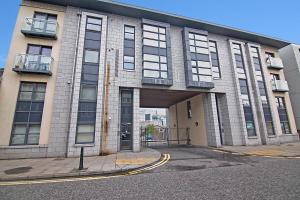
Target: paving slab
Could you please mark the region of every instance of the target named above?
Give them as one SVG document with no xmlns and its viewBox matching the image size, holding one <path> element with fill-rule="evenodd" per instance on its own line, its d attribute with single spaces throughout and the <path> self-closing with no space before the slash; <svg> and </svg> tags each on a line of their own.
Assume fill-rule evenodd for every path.
<svg viewBox="0 0 300 200">
<path fill-rule="evenodd" d="M 65 177 L 85 175 L 90 175 L 122 172 L 128 170 L 132 170 L 146 166 L 154 163 L 160 160 L 161 156 L 161 153 L 153 149 L 145 148 L 140 152 L 133 152 L 127 151 L 105 156 L 100 156 L 84 157 L 84 170 L 78 170 L 79 162 L 79 158 L 49 158 L 27 159 L 4 160 L 0 160 L 0 181 L 5 181 L 37 179 L 57 177 Z"/>
<path fill-rule="evenodd" d="M 279 157 L 299 157 L 300 159 L 300 145 L 299 141 L 294 143 L 286 143 L 278 145 L 269 145 L 249 146 L 223 146 L 217 149 L 222 151 L 226 151 L 236 153 L 248 155 L 264 156 Z"/>
</svg>

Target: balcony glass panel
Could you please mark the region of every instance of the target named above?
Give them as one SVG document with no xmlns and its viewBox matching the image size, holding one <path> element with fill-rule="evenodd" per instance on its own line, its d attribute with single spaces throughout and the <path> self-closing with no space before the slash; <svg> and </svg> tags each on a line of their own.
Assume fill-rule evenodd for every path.
<svg viewBox="0 0 300 200">
<path fill-rule="evenodd" d="M 283 64 L 281 59 L 279 58 L 268 57 L 266 61 L 267 61 L 267 65 L 269 68 L 282 69 L 283 69 Z"/>
<path fill-rule="evenodd" d="M 272 87 L 273 91 L 280 92 L 288 92 L 289 90 L 288 84 L 287 81 L 283 80 L 273 80 L 272 83 Z"/>
<path fill-rule="evenodd" d="M 15 58 L 15 61 L 13 70 L 17 72 L 23 72 L 42 73 L 46 73 L 51 75 L 51 68 L 53 60 L 53 58 L 49 56 L 38 55 L 26 54 L 17 54 Z"/>
<path fill-rule="evenodd" d="M 25 18 L 22 29 L 21 30 L 23 34 L 28 35 L 36 36 L 51 37 L 56 38 L 56 35 L 58 30 L 58 26 L 57 21 L 53 20 L 54 19 L 48 20 L 44 19 L 32 18 Z"/>
</svg>

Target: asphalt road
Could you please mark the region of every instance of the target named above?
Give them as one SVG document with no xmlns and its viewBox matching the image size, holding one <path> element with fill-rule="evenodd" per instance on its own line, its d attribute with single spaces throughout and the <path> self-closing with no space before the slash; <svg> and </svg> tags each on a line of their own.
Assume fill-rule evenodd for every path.
<svg viewBox="0 0 300 200">
<path fill-rule="evenodd" d="M 193 148 L 180 147 L 172 148 L 158 149 L 163 153 L 169 153 L 171 156 L 171 160 L 163 166 L 142 174 L 98 180 L 94 180 L 73 182 L 34 184 L 30 185 L 6 186 L 0 186 L 0 200 L 13 199 L 28 199 L 32 200 L 37 199 L 106 199 L 110 200 L 117 199 L 139 200 L 144 199 L 211 199 L 215 200 L 220 199 L 257 199 L 261 200 L 265 199 L 276 200 L 300 199 L 300 159 L 267 158 L 257 157 L 249 157 L 226 154 L 202 148 Z"/>
</svg>

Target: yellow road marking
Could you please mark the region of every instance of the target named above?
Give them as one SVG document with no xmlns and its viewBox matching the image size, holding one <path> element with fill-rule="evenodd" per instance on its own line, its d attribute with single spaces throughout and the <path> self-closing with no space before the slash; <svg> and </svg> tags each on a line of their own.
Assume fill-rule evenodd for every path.
<svg viewBox="0 0 300 200">
<path fill-rule="evenodd" d="M 127 158 L 123 158 L 121 159 L 117 159 L 116 162 L 117 165 L 129 165 L 127 164 L 136 165 L 140 165 L 148 163 L 154 160 L 156 158 L 137 158 L 139 159 L 134 158 L 130 158 L 126 159 Z"/>
<path fill-rule="evenodd" d="M 163 165 L 169 161 L 170 157 L 170 155 L 168 154 L 164 154 L 164 156 L 162 160 L 157 163 L 150 166 L 135 170 L 125 173 L 117 175 L 105 176 L 100 176 L 102 175 L 96 176 L 88 176 L 82 177 L 66 178 L 48 179 L 34 180 L 14 181 L 12 181 L 0 182 L 0 186 L 4 186 L 23 185 L 34 184 L 51 183 L 70 182 L 78 181 L 97 180 L 112 178 L 122 177 L 126 176 L 139 174 L 145 171 L 148 171 L 154 169 Z"/>
</svg>

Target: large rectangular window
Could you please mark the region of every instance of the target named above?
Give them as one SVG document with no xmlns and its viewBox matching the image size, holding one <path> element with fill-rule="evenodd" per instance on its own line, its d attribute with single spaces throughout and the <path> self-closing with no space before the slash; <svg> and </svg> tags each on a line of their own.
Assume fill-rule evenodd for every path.
<svg viewBox="0 0 300 200">
<path fill-rule="evenodd" d="M 220 79 L 221 77 L 220 66 L 218 52 L 217 45 L 216 41 L 209 41 L 209 46 L 210 54 L 212 65 L 212 71 L 213 79 Z"/>
<path fill-rule="evenodd" d="M 135 27 L 134 27 L 126 25 L 124 27 L 124 50 L 123 65 L 123 69 L 130 70 L 134 70 L 135 68 Z"/>
<path fill-rule="evenodd" d="M 167 79 L 168 77 L 168 70 L 167 53 L 166 30 L 166 28 L 153 25 L 143 24 L 143 46 L 144 44 L 143 53 L 143 76 L 145 77 L 152 78 L 156 78 Z"/>
<path fill-rule="evenodd" d="M 256 47 L 250 47 L 251 55 L 252 55 L 253 63 L 255 71 L 256 78 L 258 87 L 259 87 L 259 92 L 262 104 L 264 117 L 265 119 L 265 123 L 267 130 L 268 135 L 275 135 L 274 127 L 271 113 L 271 109 L 270 107 L 265 84 L 265 79 L 263 75 L 261 61 L 258 48 Z"/>
<path fill-rule="evenodd" d="M 290 128 L 288 117 L 285 101 L 284 97 L 275 97 L 277 109 L 278 109 L 278 115 L 279 113 L 280 122 L 283 135 L 284 134 L 289 134 L 291 133 Z"/>
<path fill-rule="evenodd" d="M 21 82 L 17 103 L 16 108 L 10 143 L 12 145 L 35 145 L 39 144 L 40 130 L 43 112 L 45 94 L 46 90 L 46 83 L 41 83 Z"/>
<path fill-rule="evenodd" d="M 76 143 L 79 144 L 90 143 L 94 142 L 95 127 L 98 86 L 99 64 L 100 54 L 101 36 L 101 32 L 102 20 L 98 18 L 91 17 L 87 17 L 87 22 L 86 27 L 84 47 L 84 57 L 82 65 L 79 102 L 78 110 L 77 125 Z"/>
<path fill-rule="evenodd" d="M 189 32 L 189 47 L 191 55 L 192 75 L 192 80 L 197 82 L 202 81 L 207 82 L 211 82 L 212 80 L 212 72 L 210 64 L 209 51 L 208 44 L 208 40 L 206 35 L 197 34 L 195 33 Z"/>
</svg>

